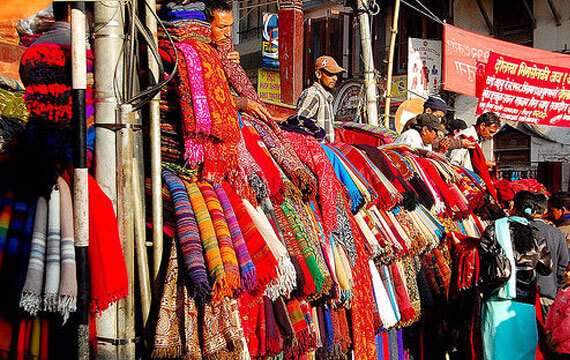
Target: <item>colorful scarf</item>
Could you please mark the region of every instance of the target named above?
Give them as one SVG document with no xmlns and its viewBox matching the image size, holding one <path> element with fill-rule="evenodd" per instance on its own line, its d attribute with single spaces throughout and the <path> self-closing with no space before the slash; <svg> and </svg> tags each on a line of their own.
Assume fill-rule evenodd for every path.
<svg viewBox="0 0 570 360">
<path fill-rule="evenodd" d="M 240 97 L 243 97 L 261 104 L 262 102 L 256 90 L 253 86 L 247 74 L 241 65 L 241 64 L 228 59 L 228 54 L 235 51 L 232 41 L 226 41 L 221 44 L 217 45 L 216 49 L 218 52 L 221 62 L 230 85 Z"/>
<path fill-rule="evenodd" d="M 242 233 L 250 255 L 256 270 L 257 285 L 256 292 L 264 292 L 268 284 L 277 278 L 277 271 L 278 263 L 262 236 L 256 227 L 243 202 L 231 187 L 226 182 L 222 186 L 226 193 L 231 204 Z"/>
<path fill-rule="evenodd" d="M 273 305 L 270 299 L 264 296 L 264 309 L 265 313 L 266 333 L 266 345 L 265 354 L 268 356 L 275 356 L 282 352 L 283 346 L 284 341 L 278 326 L 277 321 L 274 314 Z"/>
<path fill-rule="evenodd" d="M 202 337 L 202 352 L 204 360 L 232 360 L 239 359 L 243 350 L 242 335 L 243 334 L 239 317 L 238 306 L 236 300 L 230 299 L 223 299 L 223 301 L 205 304 L 203 310 Z"/>
<path fill-rule="evenodd" d="M 194 302 L 187 294 L 185 282 L 179 272 L 177 252 L 174 242 L 170 248 L 170 253 L 166 267 L 163 290 L 160 299 L 160 306 L 158 312 L 155 332 L 154 336 L 152 357 L 162 359 L 183 357 L 189 360 L 202 360 L 198 331 L 198 311 Z"/>
<path fill-rule="evenodd" d="M 111 201 L 101 189 L 93 177 L 89 176 L 88 180 L 89 198 L 89 247 L 88 252 L 91 295 L 91 312 L 99 313 L 107 308 L 110 304 L 127 296 L 129 288 L 126 266 L 118 230 L 118 224 Z"/>
<path fill-rule="evenodd" d="M 249 215 L 252 219 L 256 227 L 263 237 L 268 247 L 278 263 L 277 272 L 277 279 L 268 284 L 265 295 L 273 300 L 280 296 L 289 297 L 290 293 L 296 288 L 296 272 L 286 249 L 277 236 L 269 220 L 263 211 L 255 208 L 246 200 L 244 200 L 244 205 Z"/>
<path fill-rule="evenodd" d="M 204 198 L 211 218 L 213 223 L 216 236 L 219 245 L 219 249 L 224 268 L 225 276 L 225 285 L 234 291 L 240 288 L 240 272 L 236 255 L 233 245 L 229 228 L 225 218 L 224 212 L 220 202 L 212 186 L 208 183 L 204 182 L 199 182 L 198 186 Z"/>
<path fill-rule="evenodd" d="M 202 244 L 208 274 L 212 282 L 212 298 L 216 301 L 221 300 L 223 297 L 232 295 L 232 290 L 226 286 L 226 276 L 218 241 L 213 223 L 204 198 L 197 184 L 185 181 L 185 184 L 188 194 L 196 219 Z"/>
<path fill-rule="evenodd" d="M 62 316 L 64 324 L 67 320 L 71 311 L 76 312 L 77 289 L 76 266 L 75 258 L 74 235 L 74 215 L 71 192 L 69 186 L 61 176 L 58 180 L 58 184 L 60 191 L 61 208 L 60 209 L 61 213 L 60 217 L 61 223 L 61 271 L 59 289 L 59 299 L 58 310 Z"/>
<path fill-rule="evenodd" d="M 177 238 L 182 252 L 187 274 L 190 280 L 190 287 L 191 293 L 201 304 L 209 298 L 211 291 L 206 268 L 198 226 L 188 195 L 185 185 L 175 174 L 167 170 L 163 170 L 162 174 L 164 181 L 170 192 L 176 215 L 176 224 Z"/>
<path fill-rule="evenodd" d="M 289 178 L 299 189 L 304 194 L 309 198 L 315 197 L 318 188 L 317 181 L 313 174 L 299 158 L 299 154 L 293 150 L 286 136 L 288 133 L 284 132 L 277 127 L 273 128 L 266 124 L 252 118 L 251 123 L 263 140 L 270 153 L 273 158 Z"/>
<path fill-rule="evenodd" d="M 243 236 L 237 219 L 228 196 L 221 185 L 215 184 L 214 189 L 223 209 L 225 218 L 227 222 L 236 256 L 239 263 L 242 288 L 246 291 L 252 291 L 256 286 L 256 269 L 253 263 Z"/>
<path fill-rule="evenodd" d="M 210 113 L 204 87 L 204 80 L 202 68 L 198 55 L 192 46 L 186 43 L 178 43 L 176 46 L 183 58 L 186 64 L 186 69 L 188 72 L 188 82 L 191 92 L 193 111 L 194 116 L 193 118 L 194 122 L 186 121 L 182 122 L 183 133 L 185 134 L 185 153 L 184 157 L 191 167 L 195 167 L 200 163 L 204 161 L 204 151 L 203 144 L 195 140 L 195 136 L 208 136 L 211 129 L 211 124 Z M 189 116 L 186 120 L 190 120 Z"/>
<path fill-rule="evenodd" d="M 47 248 L 46 259 L 46 274 L 44 288 L 44 311 L 55 312 L 58 310 L 58 294 L 60 282 L 61 256 L 61 234 L 60 211 L 60 191 L 58 186 L 53 187 L 48 204 Z"/>
<path fill-rule="evenodd" d="M 480 146 L 477 143 L 474 149 L 470 150 L 471 162 L 474 170 L 481 178 L 484 182 L 488 190 L 491 194 L 495 201 L 499 201 L 496 188 L 495 187 L 487 166 L 487 162 L 484 154 Z"/>
<path fill-rule="evenodd" d="M 47 221 L 48 215 L 47 202 L 45 198 L 41 197 L 37 201 L 32 240 L 32 245 L 26 278 L 19 306 L 32 316 L 36 316 L 41 309 L 42 299 L 42 292 L 45 266 L 45 262 L 47 227 Z"/>
</svg>

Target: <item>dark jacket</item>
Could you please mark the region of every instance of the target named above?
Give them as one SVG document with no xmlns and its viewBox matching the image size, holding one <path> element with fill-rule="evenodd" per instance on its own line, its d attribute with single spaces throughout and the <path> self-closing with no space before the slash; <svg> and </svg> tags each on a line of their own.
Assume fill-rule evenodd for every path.
<svg viewBox="0 0 570 360">
<path fill-rule="evenodd" d="M 545 239 L 534 225 L 524 225 L 517 222 L 509 222 L 509 228 L 513 247 L 513 251 L 516 268 L 516 301 L 522 302 L 530 304 L 534 304 L 536 299 L 537 279 L 537 273 L 545 276 L 551 273 L 551 264 L 550 253 Z M 505 252 L 495 238 L 495 224 L 488 226 L 482 236 L 479 251 L 481 262 L 481 267 L 486 266 L 482 263 L 501 253 L 504 257 Z"/>
<path fill-rule="evenodd" d="M 539 232 L 546 240 L 547 245 L 550 251 L 553 268 L 552 274 L 545 276 L 538 274 L 538 283 L 540 295 L 554 300 L 558 289 L 564 285 L 564 277 L 565 269 L 568 263 L 568 250 L 565 235 L 558 229 L 554 226 L 547 223 L 541 220 L 535 220 L 530 223 L 537 228 Z"/>
</svg>

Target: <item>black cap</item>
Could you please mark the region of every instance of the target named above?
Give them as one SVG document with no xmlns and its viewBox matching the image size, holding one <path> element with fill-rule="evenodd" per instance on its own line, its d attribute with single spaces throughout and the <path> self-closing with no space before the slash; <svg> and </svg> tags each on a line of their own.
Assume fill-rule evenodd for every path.
<svg viewBox="0 0 570 360">
<path fill-rule="evenodd" d="M 448 106 L 446 102 L 441 97 L 437 96 L 431 96 L 425 101 L 424 106 L 424 110 L 428 108 L 432 109 L 432 111 L 441 111 L 445 113 L 447 113 L 448 109 Z"/>
<path fill-rule="evenodd" d="M 415 120 L 416 120 L 417 127 L 421 128 L 426 127 L 438 131 L 445 131 L 445 129 L 437 117 L 431 114 L 423 113 L 425 114 L 420 114 L 416 116 Z"/>
</svg>

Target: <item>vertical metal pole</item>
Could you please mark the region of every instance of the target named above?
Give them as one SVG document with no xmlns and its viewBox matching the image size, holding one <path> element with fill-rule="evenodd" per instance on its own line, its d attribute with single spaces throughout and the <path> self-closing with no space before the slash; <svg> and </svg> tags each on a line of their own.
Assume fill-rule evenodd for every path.
<svg viewBox="0 0 570 360">
<path fill-rule="evenodd" d="M 117 135 L 117 157 L 118 161 L 117 176 L 117 210 L 120 236 L 128 274 L 129 291 L 127 297 L 118 303 L 118 360 L 135 360 L 135 321 L 134 290 L 134 210 L 133 196 L 134 192 L 132 179 L 133 173 L 132 161 L 134 153 L 134 144 L 133 125 L 135 121 L 135 115 L 130 105 L 122 104 L 120 108 L 120 128 Z"/>
<path fill-rule="evenodd" d="M 82 1 L 73 4 L 71 15 L 71 28 L 72 88 L 73 120 L 75 132 L 74 157 L 74 181 L 73 185 L 74 207 L 74 224 L 78 285 L 77 341 L 78 360 L 89 360 L 89 323 L 88 319 L 89 291 L 89 278 L 88 257 L 89 235 L 88 188 L 88 179 L 86 137 L 86 103 L 85 99 L 87 82 L 86 70 L 86 26 L 85 5 Z"/>
<path fill-rule="evenodd" d="M 387 89 L 385 102 L 384 117 L 384 124 L 386 128 L 389 128 L 390 105 L 391 101 L 392 74 L 393 72 L 393 62 L 396 38 L 398 31 L 399 12 L 400 6 L 400 0 L 396 0 L 394 5 L 393 20 L 391 30 L 390 44 L 389 51 L 388 65 L 387 76 L 387 83 L 386 87 Z"/>
<path fill-rule="evenodd" d="M 368 123 L 372 125 L 378 125 L 377 87 L 374 69 L 374 62 L 371 41 L 371 32 L 368 14 L 365 9 L 366 9 L 365 0 L 357 0 L 357 5 L 359 13 L 359 20 L 364 68 L 364 84 L 366 92 L 366 106 Z"/>
<path fill-rule="evenodd" d="M 150 141 L 151 163 L 151 182 L 152 204 L 152 220 L 153 228 L 152 232 L 153 242 L 153 264 L 152 279 L 154 284 L 158 274 L 163 252 L 163 218 L 162 195 L 161 160 L 161 149 L 160 112 L 160 94 L 157 94 L 150 102 Z M 148 5 L 146 9 L 146 24 L 153 36 L 153 40 L 157 45 L 157 22 L 152 12 L 156 10 L 156 0 L 145 0 Z M 155 59 L 149 51 L 148 59 L 151 76 L 158 81 L 160 77 L 158 65 Z"/>
<path fill-rule="evenodd" d="M 95 104 L 96 116 L 96 136 L 95 157 L 97 165 L 95 169 L 95 176 L 99 185 L 116 207 L 117 200 L 116 189 L 116 134 L 113 128 L 117 122 L 118 102 L 114 86 L 120 91 L 123 85 L 123 63 L 121 53 L 121 49 L 124 38 L 123 19 L 123 2 L 114 0 L 103 0 L 94 3 L 94 31 L 96 100 Z M 117 329 L 117 304 L 112 304 L 97 319 L 97 328 L 99 339 L 114 339 L 118 338 Z M 98 341 L 98 359 L 117 359 L 117 345 L 111 341 Z"/>
</svg>

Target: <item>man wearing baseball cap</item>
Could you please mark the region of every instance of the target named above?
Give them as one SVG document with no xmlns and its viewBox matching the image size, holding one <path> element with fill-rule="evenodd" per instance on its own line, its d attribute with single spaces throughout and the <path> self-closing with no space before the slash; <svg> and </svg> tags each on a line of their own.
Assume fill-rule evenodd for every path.
<svg viewBox="0 0 570 360">
<path fill-rule="evenodd" d="M 431 151 L 433 142 L 438 138 L 438 131 L 444 131 L 444 128 L 437 117 L 432 114 L 426 113 L 418 115 L 414 118 L 415 121 L 411 128 L 403 132 L 394 142 L 394 144 L 400 144 L 407 145 L 414 149 L 427 150 Z"/>
<path fill-rule="evenodd" d="M 316 80 L 313 85 L 303 91 L 300 96 L 297 103 L 297 114 L 313 121 L 320 127 L 324 129 L 326 133 L 325 139 L 331 142 L 334 142 L 334 115 L 332 103 L 333 99 L 332 91 L 336 86 L 338 79 L 338 75 L 346 70 L 338 65 L 336 61 L 330 56 L 320 56 L 315 62 L 315 74 Z"/>
</svg>

